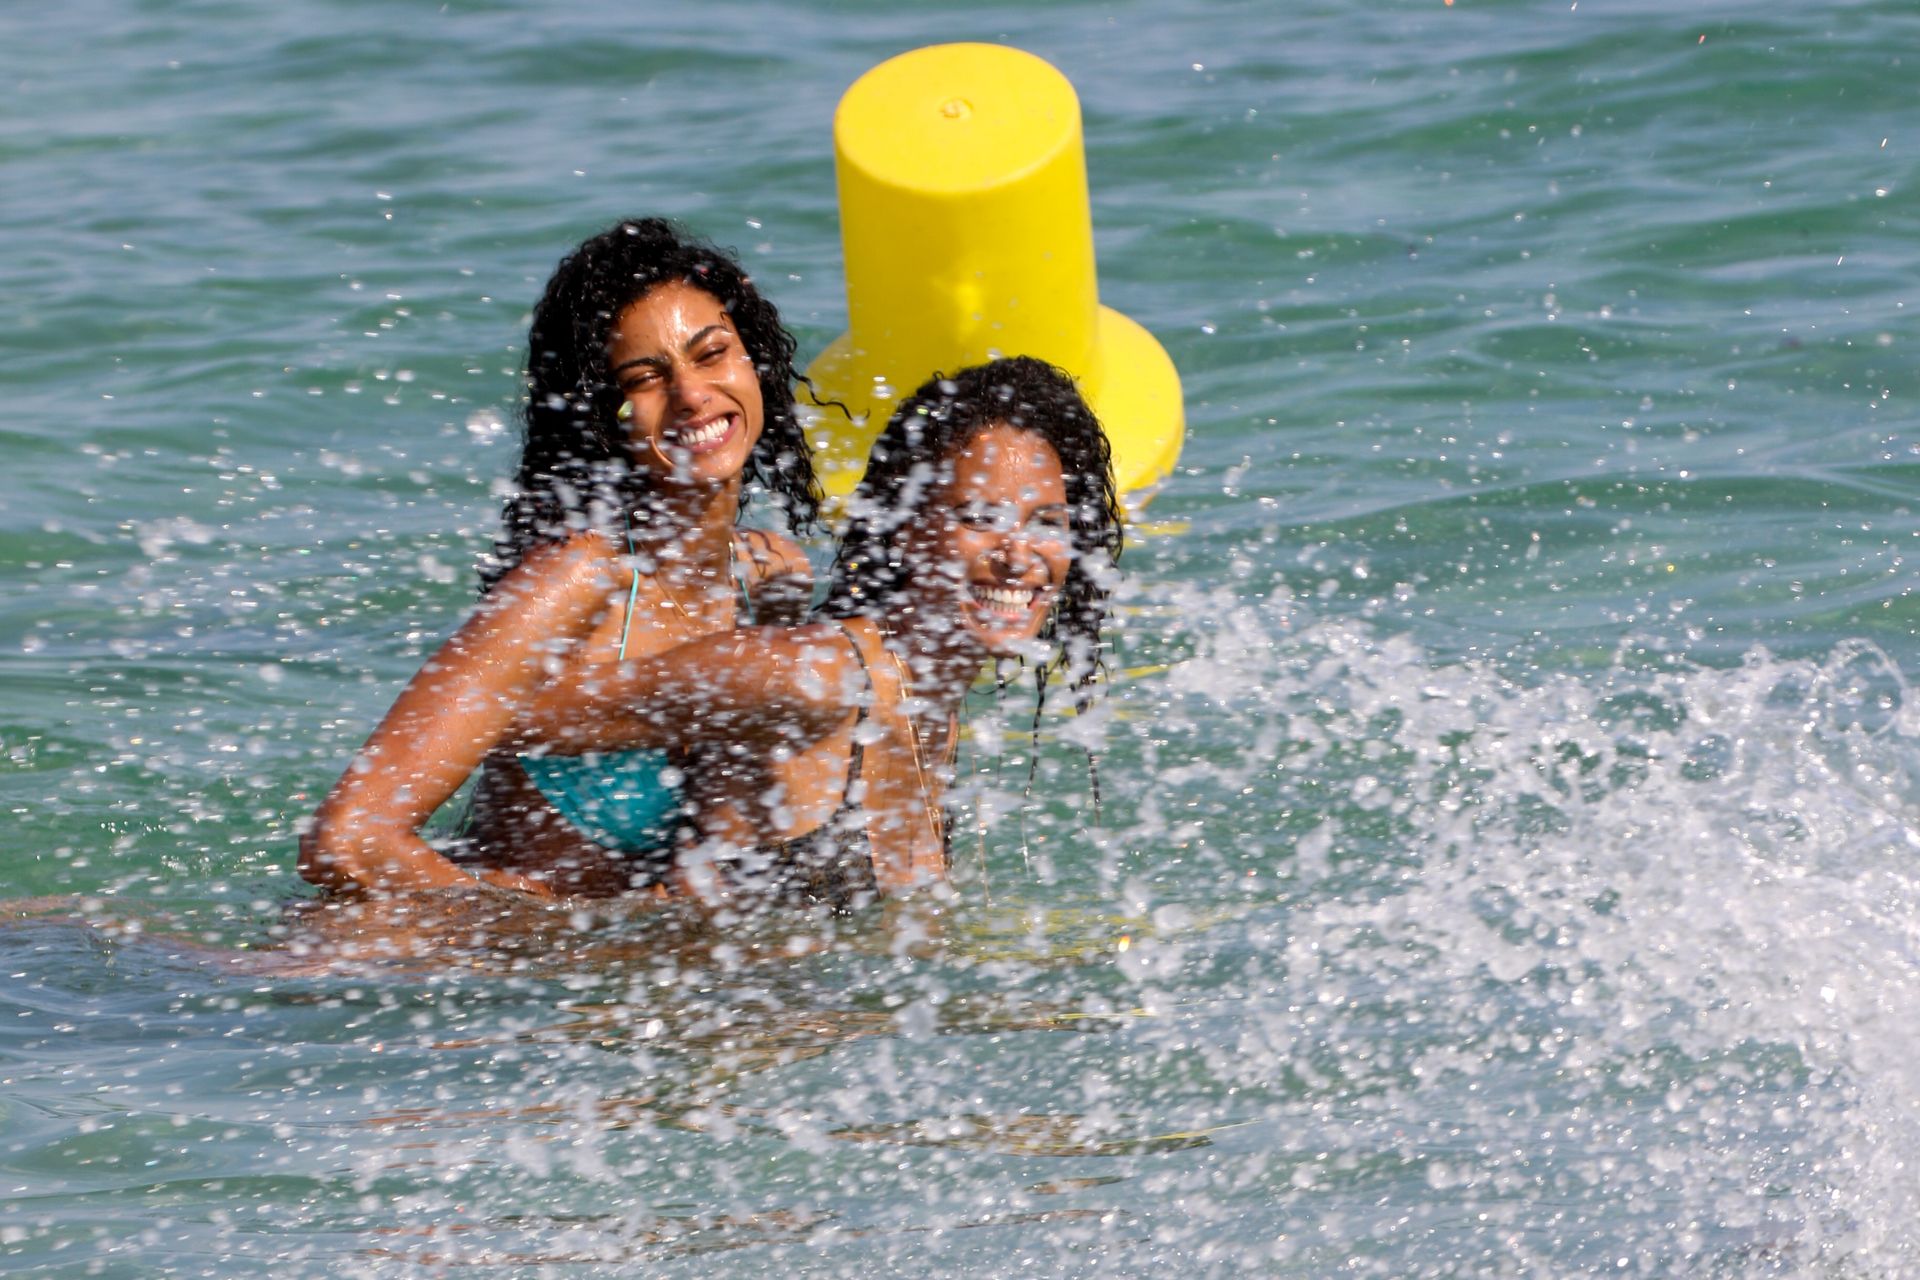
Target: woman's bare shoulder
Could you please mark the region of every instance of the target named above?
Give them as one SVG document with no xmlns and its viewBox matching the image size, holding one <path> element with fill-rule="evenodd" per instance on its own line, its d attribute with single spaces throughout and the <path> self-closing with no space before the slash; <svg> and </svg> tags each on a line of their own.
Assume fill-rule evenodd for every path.
<svg viewBox="0 0 1920 1280">
<path fill-rule="evenodd" d="M 619 553 L 602 537 L 583 530 L 564 540 L 540 542 L 527 549 L 519 563 L 512 567 L 492 586 L 484 600 L 503 603 L 558 599 L 588 592 L 606 593 L 616 581 Z"/>
</svg>

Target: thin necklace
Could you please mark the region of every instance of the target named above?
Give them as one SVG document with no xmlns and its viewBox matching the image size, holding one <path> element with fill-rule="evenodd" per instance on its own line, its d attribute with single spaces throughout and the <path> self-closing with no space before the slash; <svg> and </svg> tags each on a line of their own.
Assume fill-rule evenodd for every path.
<svg viewBox="0 0 1920 1280">
<path fill-rule="evenodd" d="M 664 574 L 658 576 L 656 580 L 671 607 L 687 622 L 689 626 L 697 628 L 699 624 L 696 620 L 678 600 L 668 585 Z"/>
<path fill-rule="evenodd" d="M 677 599 L 668 584 L 666 575 L 663 571 L 656 579 L 670 604 L 690 626 L 697 628 L 702 624 L 701 620 L 694 617 Z M 727 577 L 729 582 L 733 581 L 737 572 L 736 550 L 732 535 L 728 537 L 728 554 Z"/>
<path fill-rule="evenodd" d="M 623 622 L 618 657 L 624 661 L 638 596 L 641 575 L 637 565 L 633 568 L 626 613 Z M 655 574 L 655 579 L 670 605 L 697 634 L 701 625 L 678 600 L 667 583 L 665 574 Z M 728 577 L 731 582 L 737 578 L 737 550 L 733 535 L 728 536 Z M 630 556 L 637 558 L 638 554 L 633 533 L 631 515 L 627 519 L 627 539 Z"/>
<path fill-rule="evenodd" d="M 937 821 L 924 769 L 922 744 L 914 715 L 903 700 L 902 712 L 907 724 L 911 756 L 930 836 L 936 845 L 945 848 L 944 825 Z M 882 629 L 883 647 L 894 665 L 907 700 L 918 700 L 909 671 L 896 649 L 884 641 L 894 639 L 891 632 Z M 950 719 L 948 739 L 948 747 L 956 745 Z"/>
</svg>

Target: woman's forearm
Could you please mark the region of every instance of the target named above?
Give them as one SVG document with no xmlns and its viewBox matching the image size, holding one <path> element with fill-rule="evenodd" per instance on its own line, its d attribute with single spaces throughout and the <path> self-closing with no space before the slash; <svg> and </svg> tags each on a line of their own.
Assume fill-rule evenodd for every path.
<svg viewBox="0 0 1920 1280">
<path fill-rule="evenodd" d="M 865 682 L 849 677 L 851 650 L 837 628 L 756 627 L 705 635 L 653 656 L 624 663 L 596 702 L 578 704 L 577 714 L 557 725 L 550 706 L 541 715 L 552 728 L 540 737 L 543 746 L 558 754 L 736 744 L 757 746 L 802 744 L 843 724 Z"/>
<path fill-rule="evenodd" d="M 477 878 L 447 859 L 413 831 L 333 819 L 323 812 L 300 842 L 299 873 L 311 883 L 336 891 L 372 890 L 402 892 L 471 885 Z"/>
<path fill-rule="evenodd" d="M 555 892 L 552 886 L 535 878 L 496 868 L 469 870 L 451 861 L 411 830 L 392 830 L 377 834 L 369 831 L 352 836 L 335 824 L 318 819 L 300 843 L 299 871 L 310 883 L 335 892 L 405 893 L 448 888 L 470 888 L 478 883 L 545 896 Z"/>
</svg>

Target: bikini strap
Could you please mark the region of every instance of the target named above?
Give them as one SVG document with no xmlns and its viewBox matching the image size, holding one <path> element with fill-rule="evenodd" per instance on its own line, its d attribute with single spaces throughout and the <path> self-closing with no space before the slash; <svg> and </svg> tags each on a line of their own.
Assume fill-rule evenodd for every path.
<svg viewBox="0 0 1920 1280">
<path fill-rule="evenodd" d="M 626 537 L 632 570 L 632 577 L 628 601 L 623 621 L 618 656 L 621 661 L 625 659 L 629 636 L 636 606 L 640 583 L 640 575 L 637 565 L 638 560 L 631 520 L 631 512 L 625 515 Z"/>
<path fill-rule="evenodd" d="M 853 785 L 862 771 L 864 749 L 860 737 L 860 728 L 867 721 L 871 698 L 859 704 L 851 738 L 847 778 L 843 795 L 843 805 L 850 800 Z M 848 626 L 845 618 L 830 619 L 846 638 L 858 664 L 868 693 L 874 698 L 878 695 L 867 658 L 855 632 Z"/>
<path fill-rule="evenodd" d="M 730 565 L 737 592 L 737 614 L 744 625 L 753 625 L 756 621 L 754 609 L 749 588 L 749 562 L 755 562 L 752 543 L 747 531 L 735 529 L 730 547 Z M 744 557 L 739 553 L 744 546 L 745 552 Z"/>
</svg>

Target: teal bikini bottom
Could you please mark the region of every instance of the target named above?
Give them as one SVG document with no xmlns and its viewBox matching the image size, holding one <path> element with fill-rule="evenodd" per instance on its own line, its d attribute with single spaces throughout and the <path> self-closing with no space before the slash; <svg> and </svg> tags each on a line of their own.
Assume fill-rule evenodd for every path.
<svg viewBox="0 0 1920 1280">
<path fill-rule="evenodd" d="M 566 822 L 596 844 L 629 856 L 655 854 L 667 849 L 684 812 L 679 771 L 671 764 L 667 751 L 633 750 L 576 755 L 522 755 L 518 761 L 531 781 Z"/>
</svg>

